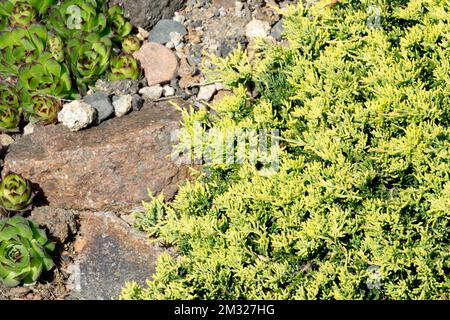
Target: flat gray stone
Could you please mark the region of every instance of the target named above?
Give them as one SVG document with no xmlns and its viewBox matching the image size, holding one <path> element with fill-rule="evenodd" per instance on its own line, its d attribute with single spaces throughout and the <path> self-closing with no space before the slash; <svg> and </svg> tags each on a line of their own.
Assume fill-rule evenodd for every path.
<svg viewBox="0 0 450 320">
<path fill-rule="evenodd" d="M 164 252 L 171 252 L 159 245 L 150 243 L 146 234 L 136 231 L 125 222 L 112 213 L 104 213 L 83 212 L 80 216 L 80 227 L 79 236 L 74 246 L 77 251 L 77 256 L 74 263 L 70 268 L 71 272 L 71 284 L 72 290 L 68 300 L 105 300 L 118 299 L 125 284 L 131 281 L 135 281 L 142 285 L 155 273 L 156 262 L 158 257 Z"/>
<path fill-rule="evenodd" d="M 108 94 L 104 92 L 97 92 L 90 95 L 84 97 L 84 102 L 90 105 L 97 110 L 97 124 L 98 124 L 110 118 L 114 113 L 114 108 L 111 102 L 111 100 Z"/>
<path fill-rule="evenodd" d="M 172 40 L 171 39 L 170 33 L 175 32 L 182 36 L 186 36 L 187 32 L 186 28 L 180 23 L 176 21 L 165 19 L 167 20 L 162 20 L 157 23 L 154 28 L 150 31 L 149 40 L 151 42 L 155 42 L 161 44 L 165 44 Z"/>
<path fill-rule="evenodd" d="M 272 29 L 270 35 L 277 40 L 281 40 L 284 30 L 283 20 L 281 20 L 275 24 Z"/>
</svg>

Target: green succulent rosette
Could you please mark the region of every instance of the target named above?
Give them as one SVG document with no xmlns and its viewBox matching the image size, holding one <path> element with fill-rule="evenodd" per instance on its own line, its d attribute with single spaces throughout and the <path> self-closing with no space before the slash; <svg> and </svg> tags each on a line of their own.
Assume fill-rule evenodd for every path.
<svg viewBox="0 0 450 320">
<path fill-rule="evenodd" d="M 110 30 L 111 36 L 113 41 L 119 42 L 123 40 L 127 36 L 130 34 L 133 28 L 132 24 L 125 19 L 123 15 L 123 9 L 118 5 L 114 5 L 108 9 L 108 25 Z"/>
<path fill-rule="evenodd" d="M 20 121 L 19 102 L 18 94 L 15 86 L 8 84 L 10 83 L 0 82 L 0 132 L 17 132 Z"/>
<path fill-rule="evenodd" d="M 58 113 L 62 110 L 62 104 L 60 100 L 56 98 L 47 96 L 39 95 L 35 95 L 30 98 L 29 101 L 23 102 L 23 107 L 27 120 L 33 123 L 51 124 L 57 122 Z"/>
<path fill-rule="evenodd" d="M 39 24 L 35 24 L 27 28 L 15 28 L 10 31 L 1 33 L 0 36 L 0 73 L 8 75 L 17 75 L 21 66 L 24 64 L 34 62 L 44 51 L 47 38 L 47 30 L 45 26 Z"/>
<path fill-rule="evenodd" d="M 123 79 L 138 80 L 141 75 L 141 71 L 137 61 L 131 54 L 123 53 L 117 56 L 116 56 L 111 59 L 111 66 L 110 71 L 108 74 L 108 80 L 112 81 L 125 80 Z"/>
<path fill-rule="evenodd" d="M 141 47 L 141 42 L 137 37 L 133 35 L 129 35 L 123 40 L 122 44 L 122 48 L 123 52 L 130 54 L 132 54 L 138 51 Z"/>
<path fill-rule="evenodd" d="M 20 121 L 20 113 L 18 107 L 0 103 L 0 132 L 18 132 L 19 129 L 18 129 Z"/>
<path fill-rule="evenodd" d="M 112 41 L 107 37 L 102 37 L 92 32 L 83 38 L 79 37 L 76 37 L 68 43 L 67 48 L 69 55 L 69 62 L 71 71 L 77 81 L 78 90 L 82 93 L 86 93 L 88 85 L 92 85 L 108 70 L 110 62 L 112 47 Z"/>
<path fill-rule="evenodd" d="M 31 207 L 34 195 L 29 181 L 18 175 L 14 173 L 10 173 L 4 177 L 4 178 L 0 183 L 0 206 L 8 211 L 19 212 L 27 210 Z"/>
<path fill-rule="evenodd" d="M 9 22 L 11 27 L 28 27 L 35 22 L 37 17 L 37 13 L 35 9 L 32 5 L 25 2 L 16 2 L 13 6 L 11 13 L 9 17 Z"/>
<path fill-rule="evenodd" d="M 102 34 L 108 26 L 107 18 L 105 14 L 106 10 L 106 5 L 103 1 L 89 0 L 66 0 L 59 5 L 52 8 L 49 18 L 49 27 L 55 30 L 58 35 L 64 39 L 69 39 L 73 37 L 75 33 L 81 32 Z"/>
<path fill-rule="evenodd" d="M 36 62 L 27 64 L 20 69 L 19 82 L 18 82 L 24 96 L 24 100 L 27 101 L 27 95 L 37 94 L 48 95 L 56 97 L 67 97 L 71 95 L 72 91 L 72 87 L 70 75 L 68 70 L 64 64 L 60 63 L 53 58 L 51 54 L 47 52 L 42 55 Z"/>
<path fill-rule="evenodd" d="M 54 267 L 54 263 L 50 255 L 55 249 L 55 244 L 49 241 L 45 231 L 41 229 L 32 221 L 27 220 L 21 216 L 17 216 L 9 219 L 0 220 L 0 280 L 6 287 L 14 287 L 21 284 L 32 285 L 36 283 L 43 271 L 49 271 Z"/>
<path fill-rule="evenodd" d="M 45 15 L 50 7 L 58 1 L 56 0 L 2 0 L 0 4 L 0 13 L 8 17 L 10 16 L 13 11 L 20 13 L 20 8 L 24 9 L 29 7 L 30 5 L 33 9 L 35 18 L 37 18 L 37 14 L 41 15 L 41 16 Z M 22 11 L 26 17 L 30 13 Z"/>
<path fill-rule="evenodd" d="M 6 82 L 0 82 L 0 104 L 2 105 L 6 105 L 11 106 L 17 108 L 19 108 L 19 100 L 18 93 L 15 86 L 12 85 Z"/>
</svg>

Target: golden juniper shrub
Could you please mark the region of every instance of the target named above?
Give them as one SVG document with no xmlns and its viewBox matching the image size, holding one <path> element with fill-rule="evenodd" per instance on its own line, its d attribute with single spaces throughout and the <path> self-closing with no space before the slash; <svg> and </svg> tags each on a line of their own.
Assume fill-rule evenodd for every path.
<svg viewBox="0 0 450 320">
<path fill-rule="evenodd" d="M 147 205 L 145 214 L 139 217 L 138 226 L 152 235 L 177 247 L 180 253 L 177 257 L 161 256 L 155 277 L 145 288 L 131 283 L 122 292 L 125 299 L 450 299 L 450 2 L 446 0 L 353 1 L 342 0 L 332 7 L 288 7 L 285 12 L 285 33 L 290 47 L 264 43 L 262 51 L 251 63 L 240 50 L 226 60 L 215 60 L 214 79 L 220 79 L 233 89 L 234 95 L 212 106 L 218 113 L 209 115 L 203 110 L 184 115 L 185 126 L 192 131 L 194 121 L 201 121 L 205 128 L 261 128 L 274 125 L 281 130 L 281 164 L 278 173 L 263 177 L 254 165 L 210 165 L 208 174 L 182 188 L 174 203 L 165 203 L 159 198 Z M 369 6 L 377 6 L 382 14 L 377 26 L 369 28 L 372 11 Z M 246 93 L 249 85 L 259 92 L 255 99 Z"/>
</svg>

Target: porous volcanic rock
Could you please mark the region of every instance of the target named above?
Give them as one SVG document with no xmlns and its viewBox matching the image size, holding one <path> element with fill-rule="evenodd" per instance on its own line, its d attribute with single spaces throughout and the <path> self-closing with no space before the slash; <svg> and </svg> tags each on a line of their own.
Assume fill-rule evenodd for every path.
<svg viewBox="0 0 450 320">
<path fill-rule="evenodd" d="M 175 12 L 183 7 L 186 1 L 187 0 L 110 0 L 108 4 L 113 5 L 120 4 L 124 9 L 124 16 L 129 19 L 133 25 L 144 28 L 144 29 L 148 30 L 156 24 L 159 20 L 172 18 Z"/>
<path fill-rule="evenodd" d="M 116 118 L 89 129 L 78 132 L 71 132 L 61 124 L 35 128 L 34 133 L 17 139 L 10 147 L 5 160 L 3 173 L 14 172 L 22 175 L 38 185 L 50 207 L 81 210 L 112 211 L 118 212 L 129 209 L 141 204 L 142 200 L 148 199 L 147 188 L 154 194 L 163 192 L 168 200 L 173 197 L 182 183 L 191 176 L 189 166 L 173 162 L 170 156 L 173 151 L 174 133 L 179 129 L 180 113 L 169 103 L 152 104 L 148 101 L 141 111 L 135 112 L 122 118 Z"/>
</svg>

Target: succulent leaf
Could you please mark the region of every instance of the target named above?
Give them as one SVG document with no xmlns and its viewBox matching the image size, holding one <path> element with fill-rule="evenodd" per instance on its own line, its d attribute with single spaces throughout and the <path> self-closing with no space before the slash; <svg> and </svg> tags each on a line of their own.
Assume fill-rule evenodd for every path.
<svg viewBox="0 0 450 320">
<path fill-rule="evenodd" d="M 45 15 L 50 7 L 58 1 L 56 0 L 25 0 L 29 3 L 35 8 L 40 15 Z"/>
<path fill-rule="evenodd" d="M 48 33 L 47 47 L 48 49 L 52 55 L 52 56 L 55 60 L 59 62 L 63 62 L 65 58 L 64 49 L 64 45 L 62 39 L 58 36 L 52 33 Z"/>
<path fill-rule="evenodd" d="M 8 25 L 8 20 L 7 16 L 1 14 L 1 11 L 0 13 L 0 32 L 2 32 Z"/>
</svg>

